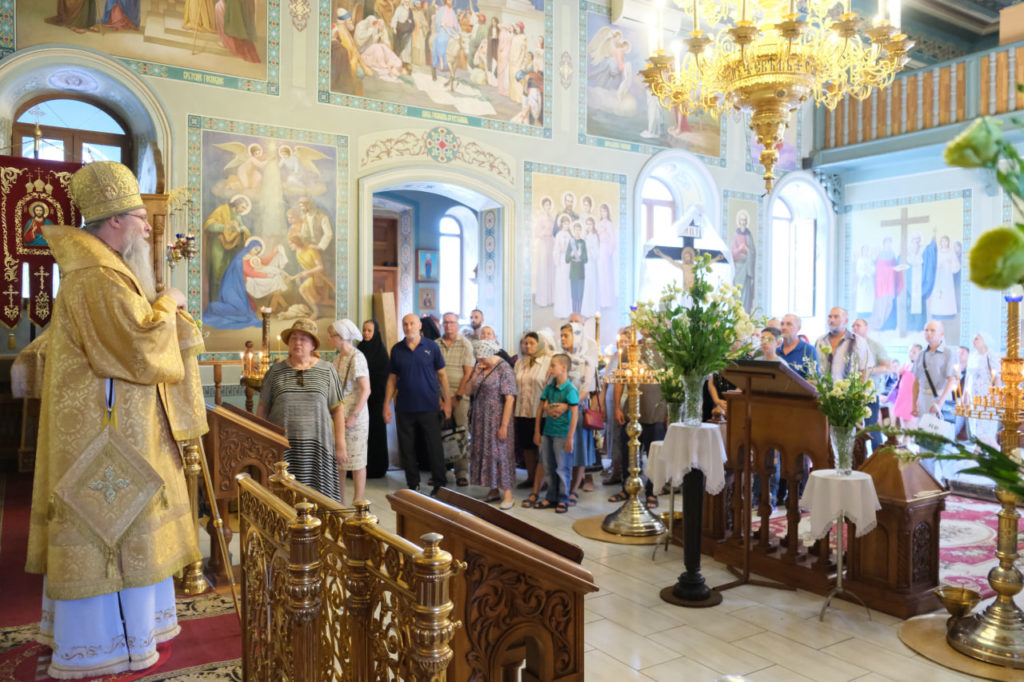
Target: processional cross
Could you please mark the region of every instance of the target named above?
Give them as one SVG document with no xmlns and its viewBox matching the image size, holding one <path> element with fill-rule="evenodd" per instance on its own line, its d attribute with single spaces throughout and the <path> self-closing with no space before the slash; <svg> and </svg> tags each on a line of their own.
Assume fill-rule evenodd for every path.
<svg viewBox="0 0 1024 682">
<path fill-rule="evenodd" d="M 907 266 L 907 231 L 909 226 L 915 224 L 927 224 L 931 218 L 927 216 L 910 217 L 908 207 L 901 207 L 900 218 L 880 221 L 879 225 L 884 228 L 897 226 L 901 228 L 899 257 L 900 265 Z M 900 336 L 904 336 L 906 332 L 907 320 L 907 299 L 909 286 L 905 285 L 899 295 L 898 300 L 897 317 Z"/>
</svg>

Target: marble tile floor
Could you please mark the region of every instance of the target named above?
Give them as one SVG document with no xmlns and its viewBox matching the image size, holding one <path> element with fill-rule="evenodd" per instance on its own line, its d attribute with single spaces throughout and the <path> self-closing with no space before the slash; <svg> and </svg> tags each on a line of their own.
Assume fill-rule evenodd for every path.
<svg viewBox="0 0 1024 682">
<path fill-rule="evenodd" d="M 674 583 L 683 566 L 682 549 L 674 545 L 652 558 L 652 547 L 611 544 L 584 538 L 571 529 L 575 519 L 613 511 L 616 506 L 605 499 L 618 488 L 598 484 L 594 492 L 580 492 L 580 504 L 564 514 L 518 507 L 524 491 L 516 491 L 517 506 L 508 512 L 584 549 L 583 565 L 592 573 L 601 590 L 586 597 L 585 623 L 586 681 L 591 682 L 713 682 L 726 674 L 739 675 L 753 682 L 849 681 L 872 682 L 887 680 L 944 681 L 975 679 L 938 665 L 916 654 L 898 639 L 899 619 L 873 610 L 869 621 L 862 606 L 836 599 L 821 623 L 817 619 L 824 598 L 816 594 L 746 585 L 725 591 L 720 606 L 704 609 L 688 609 L 665 603 L 659 597 L 659 590 Z M 404 473 L 392 470 L 385 478 L 368 480 L 367 497 L 383 528 L 394 531 L 396 520 L 385 495 L 404 486 Z M 702 572 L 711 587 L 734 579 L 724 565 L 703 556 Z M 482 498 L 487 490 L 479 487 L 457 488 L 453 489 Z M 237 535 L 230 548 L 233 556 L 238 557 Z M 667 509 L 668 496 L 662 496 L 660 509 Z M 347 481 L 346 494 L 351 497 L 351 481 Z"/>
</svg>

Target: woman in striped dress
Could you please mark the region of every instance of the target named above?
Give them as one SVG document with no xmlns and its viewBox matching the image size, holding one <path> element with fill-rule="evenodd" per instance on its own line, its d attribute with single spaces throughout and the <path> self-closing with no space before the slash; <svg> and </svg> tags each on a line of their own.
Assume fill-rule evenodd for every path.
<svg viewBox="0 0 1024 682">
<path fill-rule="evenodd" d="M 340 319 L 329 327 L 329 339 L 338 352 L 332 364 L 341 379 L 342 397 L 346 415 L 345 428 L 348 459 L 340 468 L 344 471 L 351 471 L 354 484 L 353 501 L 364 499 L 365 491 L 369 421 L 367 403 L 370 393 L 369 372 L 365 356 L 353 346 L 352 342 L 362 339 L 362 332 L 350 319 Z M 342 502 L 344 503 L 344 482 L 342 482 Z"/>
<path fill-rule="evenodd" d="M 298 481 L 341 503 L 339 468 L 347 463 L 347 454 L 341 382 L 334 366 L 313 354 L 319 345 L 316 323 L 309 319 L 299 319 L 281 334 L 282 340 L 289 348 L 287 359 L 273 364 L 264 377 L 258 412 L 259 416 L 285 428 L 290 447 L 285 452 L 285 460 Z"/>
</svg>

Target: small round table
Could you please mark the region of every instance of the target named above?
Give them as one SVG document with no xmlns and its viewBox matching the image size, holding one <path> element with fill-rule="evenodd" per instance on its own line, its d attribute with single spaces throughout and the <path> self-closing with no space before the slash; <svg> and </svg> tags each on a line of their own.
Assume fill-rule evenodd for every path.
<svg viewBox="0 0 1024 682">
<path fill-rule="evenodd" d="M 863 472 L 854 471 L 847 475 L 839 475 L 835 469 L 812 470 L 800 502 L 801 506 L 810 510 L 811 535 L 817 539 L 826 538 L 834 522 L 837 528 L 837 566 L 836 585 L 829 593 L 819 615 L 821 621 L 834 596 L 848 594 L 868 610 L 863 601 L 857 595 L 843 588 L 844 560 L 844 530 L 847 517 L 856 524 L 856 537 L 862 536 L 874 529 L 877 523 L 875 511 L 881 508 L 871 476 Z"/>
<path fill-rule="evenodd" d="M 667 482 L 671 488 L 669 515 L 669 530 L 667 538 L 671 536 L 674 519 L 674 492 L 676 486 L 683 485 L 684 561 L 685 569 L 675 585 L 662 590 L 661 598 L 674 604 L 686 606 L 712 606 L 721 602 L 721 594 L 708 588 L 700 571 L 703 495 L 705 491 L 713 495 L 722 491 L 725 485 L 724 464 L 726 460 L 726 450 L 719 425 L 706 423 L 695 426 L 673 423 L 669 427 L 664 441 L 652 443 L 645 472 L 657 491 Z"/>
</svg>

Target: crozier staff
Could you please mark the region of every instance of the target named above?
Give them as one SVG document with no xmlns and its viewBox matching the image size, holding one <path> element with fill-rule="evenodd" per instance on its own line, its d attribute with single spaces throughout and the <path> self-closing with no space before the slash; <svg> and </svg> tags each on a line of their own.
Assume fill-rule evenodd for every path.
<svg viewBox="0 0 1024 682">
<path fill-rule="evenodd" d="M 174 287 L 157 297 L 147 237 L 151 229 L 135 176 L 127 167 L 115 162 L 95 162 L 77 171 L 70 180 L 70 193 L 85 220 L 85 229 L 68 226 L 45 226 L 42 231 L 61 269 L 62 279 L 49 330 L 25 571 L 45 574 L 40 641 L 54 649 L 47 674 L 61 679 L 97 676 L 147 668 L 158 660 L 156 645 L 178 634 L 172 574 L 200 558 L 174 429 L 175 415 L 191 411 L 194 396 L 180 389 L 186 376 L 182 338 L 200 338 L 196 325 L 184 310 L 185 296 Z M 195 433 L 205 429 L 197 420 Z"/>
</svg>

